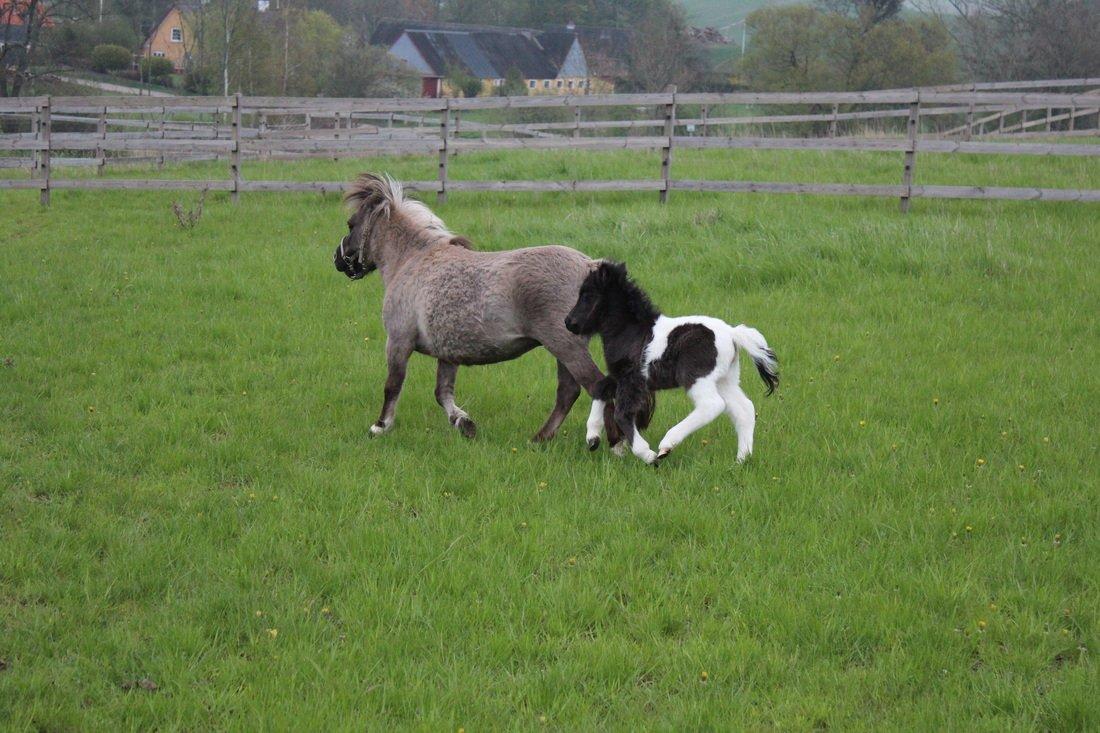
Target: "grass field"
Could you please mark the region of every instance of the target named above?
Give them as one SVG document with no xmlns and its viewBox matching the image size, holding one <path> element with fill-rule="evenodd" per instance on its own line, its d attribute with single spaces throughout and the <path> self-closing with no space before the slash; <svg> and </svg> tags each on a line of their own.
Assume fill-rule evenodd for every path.
<svg viewBox="0 0 1100 733">
<path fill-rule="evenodd" d="M 1094 205 L 917 201 L 904 217 L 893 200 L 677 194 L 662 208 L 651 194 L 564 195 L 454 194 L 439 215 L 485 250 L 557 242 L 625 261 L 668 314 L 707 313 L 759 327 L 780 354 L 784 383 L 771 399 L 748 373 L 744 382 L 759 411 L 756 456 L 736 466 L 734 432 L 723 419 L 692 435 L 660 469 L 583 448 L 584 397 L 551 445 L 527 443 L 552 406 L 554 366 L 546 352 L 459 372 L 458 401 L 480 425 L 473 443 L 451 430 L 432 396 L 434 363 L 414 356 L 393 433 L 368 441 L 384 378 L 379 278 L 351 283 L 331 267 L 331 252 L 345 228 L 338 198 L 312 195 L 211 195 L 197 228 L 179 229 L 165 193 L 57 191 L 48 211 L 33 192 L 0 192 L 0 728 L 19 729 L 691 729 L 1097 729 L 1100 725 L 1097 415 L 1100 387 L 1099 213 Z M 742 153 L 677 156 L 674 167 L 695 177 L 898 182 L 899 156 Z M 1100 171 L 1089 161 L 922 156 L 917 182 L 1100 187 Z M 657 162 L 634 155 L 464 155 L 451 162 L 455 177 L 656 176 Z M 366 166 L 414 179 L 433 176 L 431 160 L 246 165 L 246 175 L 341 179 Z M 653 443 L 689 409 L 684 396 L 665 393 L 649 436 Z M 197 177 L 212 170 L 199 166 L 170 173 Z"/>
</svg>

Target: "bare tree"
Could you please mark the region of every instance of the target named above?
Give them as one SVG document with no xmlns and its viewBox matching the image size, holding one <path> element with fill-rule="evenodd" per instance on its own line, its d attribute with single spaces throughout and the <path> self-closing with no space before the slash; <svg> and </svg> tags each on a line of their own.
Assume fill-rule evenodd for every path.
<svg viewBox="0 0 1100 733">
<path fill-rule="evenodd" d="M 73 20 L 91 17 L 88 0 L 9 0 L 5 3 L 0 3 L 0 97 L 11 97 L 20 96 L 29 80 L 33 77 L 32 71 L 35 67 L 44 29 L 62 20 Z"/>
<path fill-rule="evenodd" d="M 671 84 L 675 84 L 683 91 L 692 87 L 702 75 L 703 65 L 698 46 L 688 34 L 682 11 L 671 6 L 656 5 L 647 11 L 632 30 L 628 51 L 628 74 L 627 85 L 643 91 L 661 91 Z"/>
<path fill-rule="evenodd" d="M 1018 80 L 1036 78 L 1080 77 L 1096 75 L 1100 69 L 1100 3 L 1095 0 L 941 0 L 920 0 L 919 6 L 924 13 L 945 16 L 972 76 L 995 80 Z"/>
</svg>

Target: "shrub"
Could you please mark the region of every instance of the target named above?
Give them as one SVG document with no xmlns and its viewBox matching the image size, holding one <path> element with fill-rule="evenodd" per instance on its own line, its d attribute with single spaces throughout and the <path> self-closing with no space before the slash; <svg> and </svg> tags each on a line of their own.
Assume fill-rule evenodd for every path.
<svg viewBox="0 0 1100 733">
<path fill-rule="evenodd" d="M 160 57 L 143 58 L 140 65 L 142 76 L 144 79 L 161 83 L 166 83 L 170 81 L 170 77 L 174 70 L 174 66 L 170 60 Z"/>
<path fill-rule="evenodd" d="M 130 66 L 132 57 L 130 50 L 122 46 L 111 44 L 102 44 L 94 47 L 91 56 L 91 65 L 94 70 L 100 72 L 109 72 L 121 70 Z"/>
<path fill-rule="evenodd" d="M 502 84 L 498 89 L 499 96 L 524 96 L 528 94 L 528 87 L 519 69 L 513 66 L 509 68 Z"/>
</svg>

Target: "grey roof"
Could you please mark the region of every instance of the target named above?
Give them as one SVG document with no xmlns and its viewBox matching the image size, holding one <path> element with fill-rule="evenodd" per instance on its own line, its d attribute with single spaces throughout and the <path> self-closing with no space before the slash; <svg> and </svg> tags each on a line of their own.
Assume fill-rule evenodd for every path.
<svg viewBox="0 0 1100 733">
<path fill-rule="evenodd" d="M 587 59 L 590 43 L 598 60 L 593 73 L 616 73 L 623 69 L 629 34 L 621 29 L 558 27 L 538 29 L 410 21 L 387 21 L 380 24 L 372 35 L 370 43 L 390 47 L 405 33 L 435 75 L 444 76 L 456 68 L 480 79 L 504 78 L 513 67 L 526 79 L 544 79 L 556 77 L 575 39 L 580 39 L 582 51 Z M 610 61 L 620 55 L 617 63 Z"/>
</svg>

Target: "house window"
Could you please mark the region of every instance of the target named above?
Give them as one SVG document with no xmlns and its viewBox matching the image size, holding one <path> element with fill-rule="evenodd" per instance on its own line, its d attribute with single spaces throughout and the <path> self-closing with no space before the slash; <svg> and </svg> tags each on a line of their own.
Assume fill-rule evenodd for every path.
<svg viewBox="0 0 1100 733">
<path fill-rule="evenodd" d="M 563 87 L 563 80 L 559 79 L 556 82 L 556 87 L 560 89 L 561 88 Z"/>
<path fill-rule="evenodd" d="M 574 81 L 573 80 L 569 80 L 567 83 L 567 87 L 570 89 L 572 89 L 574 85 Z"/>
<path fill-rule="evenodd" d="M 543 88 L 546 89 L 550 88 L 550 80 L 544 80 L 543 83 Z"/>
<path fill-rule="evenodd" d="M 183 41 L 183 37 L 182 28 L 175 27 L 171 29 L 171 35 L 170 37 L 172 42 L 179 43 Z"/>
<path fill-rule="evenodd" d="M 163 51 L 153 51 L 152 55 L 157 58 L 161 58 L 165 57 L 165 52 Z"/>
<path fill-rule="evenodd" d="M 529 88 L 534 89 L 536 88 L 536 84 L 537 84 L 536 80 L 530 80 L 529 83 Z"/>
</svg>

